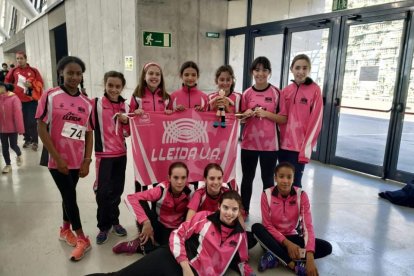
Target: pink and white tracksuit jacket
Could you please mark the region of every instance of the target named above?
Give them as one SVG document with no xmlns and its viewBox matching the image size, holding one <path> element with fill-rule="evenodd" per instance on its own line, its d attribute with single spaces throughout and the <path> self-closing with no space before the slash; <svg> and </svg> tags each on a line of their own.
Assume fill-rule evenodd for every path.
<svg viewBox="0 0 414 276">
<path fill-rule="evenodd" d="M 197 89 L 197 86 L 192 87 L 188 87 L 184 85 L 182 85 L 182 87 L 171 94 L 171 98 L 172 108 L 174 111 L 177 106 L 178 105 L 182 105 L 186 108 L 194 108 L 198 106 L 202 107 L 202 111 L 206 111 L 208 106 L 208 98 L 206 94 L 202 91 Z"/>
<path fill-rule="evenodd" d="M 231 100 L 233 101 L 234 105 L 229 105 L 229 113 L 239 113 L 241 108 L 241 103 L 242 95 L 241 93 L 235 92 L 234 91 L 227 96 Z M 219 96 L 218 92 L 215 92 L 208 95 L 208 101 L 209 103 L 214 99 Z M 212 104 L 209 104 L 208 110 L 213 111 L 215 111 Z"/>
<path fill-rule="evenodd" d="M 144 97 L 140 98 L 136 96 L 131 96 L 130 107 L 131 112 L 132 112 L 139 108 L 143 109 L 145 111 L 165 111 L 166 109 L 170 109 L 172 108 L 168 105 L 170 104 L 170 99 L 163 99 L 162 95 L 159 88 L 156 89 L 153 94 L 146 86 L 145 89 Z"/>
<path fill-rule="evenodd" d="M 286 124 L 280 125 L 281 148 L 287 150 L 299 152 L 299 163 L 308 163 L 312 153 L 312 149 L 316 144 L 322 126 L 323 112 L 323 101 L 320 87 L 309 78 L 305 82 L 305 83 L 298 85 L 294 82 L 282 90 L 281 94 L 284 99 L 288 115 L 288 119 Z"/>
<path fill-rule="evenodd" d="M 17 133 L 22 134 L 25 132 L 24 127 L 22 109 L 22 105 L 20 100 L 17 95 L 12 92 L 7 91 L 0 95 L 0 133 Z"/>
<path fill-rule="evenodd" d="M 231 228 L 221 223 L 219 211 L 215 212 L 202 211 L 197 213 L 190 221 L 182 223 L 180 227 L 172 232 L 170 236 L 170 249 L 178 263 L 184 261 L 188 261 L 191 267 L 201 276 L 212 276 L 223 275 L 226 271 L 234 257 L 238 255 L 236 259 L 240 261 L 238 265 L 241 275 L 250 275 L 254 272 L 248 264 L 248 251 L 246 234 L 238 220 L 236 220 L 235 228 Z"/>
<path fill-rule="evenodd" d="M 129 113 L 129 106 L 125 103 L 125 99 L 120 96 L 118 102 L 112 102 L 106 95 L 104 96 L 93 99 L 94 117 L 95 151 L 95 157 L 117 157 L 126 155 L 126 148 L 125 137 L 129 137 L 130 133 L 129 124 L 123 124 L 120 122 L 117 123 L 117 119 L 113 116 L 118 113 Z"/>
<path fill-rule="evenodd" d="M 135 216 L 137 221 L 141 224 L 148 219 L 146 214 L 140 203 L 141 200 L 155 202 L 159 222 L 163 224 L 166 228 L 175 229 L 184 221 L 188 210 L 187 206 L 190 200 L 191 192 L 190 188 L 187 185 L 179 197 L 174 197 L 171 190 L 170 183 L 168 181 L 157 184 L 157 186 L 152 189 L 128 195 L 125 202 L 130 211 L 132 211 Z"/>
<path fill-rule="evenodd" d="M 313 227 L 309 200 L 307 194 L 299 188 L 293 186 L 290 193 L 287 198 L 282 197 L 278 191 L 277 186 L 275 186 L 265 190 L 262 194 L 261 202 L 262 222 L 263 225 L 270 234 L 280 243 L 289 235 L 298 235 L 297 226 L 302 231 L 303 239 L 304 237 L 306 251 L 315 252 L 315 237 Z M 298 197 L 298 193 L 300 193 L 300 212 L 299 214 Z"/>
</svg>

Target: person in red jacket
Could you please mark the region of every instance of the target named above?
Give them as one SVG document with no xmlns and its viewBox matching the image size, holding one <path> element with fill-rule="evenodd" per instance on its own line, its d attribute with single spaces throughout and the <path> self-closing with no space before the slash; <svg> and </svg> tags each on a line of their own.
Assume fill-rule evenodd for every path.
<svg viewBox="0 0 414 276">
<path fill-rule="evenodd" d="M 192 61 L 188 61 L 183 63 L 180 69 L 180 76 L 182 80 L 182 87 L 171 94 L 171 101 L 173 110 L 178 111 L 182 111 L 189 108 L 193 108 L 198 111 L 206 111 L 208 106 L 208 98 L 206 94 L 202 91 L 197 88 L 197 81 L 199 77 L 199 69 L 196 63 Z"/>
<path fill-rule="evenodd" d="M 129 210 L 133 213 L 139 225 L 140 234 L 137 239 L 131 241 L 121 242 L 113 247 L 113 252 L 117 254 L 122 253 L 148 253 L 154 250 L 156 243 L 162 245 L 168 243 L 169 234 L 183 222 L 187 213 L 187 208 L 192 192 L 188 186 L 187 179 L 189 172 L 187 166 L 182 162 L 175 162 L 170 165 L 168 175 L 169 180 L 158 184 L 152 189 L 137 193 L 128 195 L 125 201 Z M 153 202 L 151 210 L 145 202 Z"/>
<path fill-rule="evenodd" d="M 266 254 L 261 257 L 259 264 L 259 271 L 263 271 L 269 268 L 275 267 L 279 261 L 292 270 L 305 270 L 308 276 L 319 275 L 314 260 L 316 258 L 322 258 L 332 253 L 332 247 L 329 242 L 315 238 L 312 221 L 309 200 L 307 194 L 299 188 L 293 187 L 294 173 L 295 167 L 291 164 L 286 162 L 278 164 L 275 170 L 275 176 L 276 186 L 266 189 L 262 194 L 261 203 L 262 223 L 257 223 L 252 226 L 252 231 L 259 243 L 265 248 L 269 250 Z M 295 263 L 295 259 L 304 261 Z"/>
<path fill-rule="evenodd" d="M 294 77 L 293 83 L 284 88 L 281 93 L 281 97 L 285 103 L 288 119 L 286 124 L 279 126 L 280 130 L 280 148 L 278 156 L 279 162 L 289 162 L 295 166 L 294 186 L 302 187 L 301 181 L 305 165 L 311 159 L 312 150 L 315 146 L 322 126 L 323 112 L 323 101 L 320 87 L 308 76 L 311 70 L 311 64 L 310 59 L 307 55 L 301 54 L 294 57 L 290 69 Z"/>
<path fill-rule="evenodd" d="M 21 107 L 21 103 L 19 99 L 13 92 L 9 92 L 8 90 L 12 90 L 10 86 L 0 81 L 0 137 L 2 148 L 2 152 L 6 165 L 2 171 L 3 174 L 8 173 L 12 170 L 9 150 L 9 146 L 14 150 L 17 156 L 16 161 L 17 166 L 21 166 L 23 161 L 21 151 L 17 143 L 18 134 L 23 134 L 24 130 L 23 117 Z"/>
<path fill-rule="evenodd" d="M 25 130 L 24 139 L 25 142 L 22 148 L 27 148 L 31 145 L 33 150 L 37 151 L 38 147 L 38 137 L 37 126 L 35 117 L 38 101 L 42 95 L 43 85 L 43 80 L 38 70 L 27 63 L 27 57 L 24 51 L 20 51 L 16 53 L 17 67 L 10 70 L 6 76 L 5 83 L 9 83 L 14 85 L 14 93 L 18 96 L 22 103 L 22 107 Z"/>
<path fill-rule="evenodd" d="M 128 118 L 125 114 L 129 114 L 129 108 L 121 94 L 126 82 L 123 74 L 116 71 L 110 71 L 105 73 L 104 78 L 104 95 L 93 100 L 94 111 L 93 115 L 94 121 L 96 168 L 96 178 L 94 188 L 98 207 L 97 212 L 97 217 L 99 232 L 96 238 L 96 244 L 104 244 L 108 238 L 108 234 L 111 229 L 114 234 L 118 236 L 127 236 L 127 231 L 119 222 L 119 205 L 121 201 L 121 196 L 124 190 L 126 163 L 127 165 L 127 152 L 125 138 L 130 135 L 130 131 L 128 122 Z"/>
<path fill-rule="evenodd" d="M 219 202 L 218 210 L 214 212 L 204 211 L 198 213 L 189 221 L 182 223 L 180 227 L 172 232 L 169 239 L 169 247 L 161 247 L 132 264 L 117 272 L 112 273 L 111 275 L 121 276 L 138 275 L 158 276 L 165 275 L 176 276 L 180 275 L 189 276 L 195 275 L 204 276 L 211 276 L 224 275 L 229 267 L 236 269 L 243 276 L 255 276 L 254 272 L 248 264 L 248 253 L 246 237 L 244 230 L 238 221 L 238 217 L 242 208 L 240 195 L 235 191 L 224 192 Z M 105 274 L 90 274 L 96 276 Z"/>
</svg>

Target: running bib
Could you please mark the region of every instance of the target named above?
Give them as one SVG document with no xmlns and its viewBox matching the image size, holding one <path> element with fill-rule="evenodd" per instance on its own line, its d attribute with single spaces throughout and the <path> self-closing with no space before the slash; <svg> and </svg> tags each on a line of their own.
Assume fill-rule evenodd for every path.
<svg viewBox="0 0 414 276">
<path fill-rule="evenodd" d="M 76 124 L 68 122 L 65 122 L 62 130 L 61 135 L 68 138 L 76 140 L 85 140 L 85 137 L 86 127 Z"/>
</svg>

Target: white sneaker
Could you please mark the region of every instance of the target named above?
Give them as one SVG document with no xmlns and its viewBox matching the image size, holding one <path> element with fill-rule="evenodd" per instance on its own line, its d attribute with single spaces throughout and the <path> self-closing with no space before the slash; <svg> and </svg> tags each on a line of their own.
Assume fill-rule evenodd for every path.
<svg viewBox="0 0 414 276">
<path fill-rule="evenodd" d="M 16 158 L 16 162 L 17 166 L 21 166 L 23 163 L 23 161 L 22 156 L 17 156 Z"/>
<path fill-rule="evenodd" d="M 7 165 L 3 168 L 2 173 L 5 174 L 11 172 L 12 168 L 11 165 Z"/>
</svg>

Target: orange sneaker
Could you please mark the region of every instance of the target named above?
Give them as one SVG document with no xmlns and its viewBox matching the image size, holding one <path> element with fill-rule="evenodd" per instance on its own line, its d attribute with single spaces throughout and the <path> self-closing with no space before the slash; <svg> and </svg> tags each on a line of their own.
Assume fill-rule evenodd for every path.
<svg viewBox="0 0 414 276">
<path fill-rule="evenodd" d="M 74 247 L 75 246 L 76 246 L 77 239 L 76 237 L 70 229 L 63 230 L 62 226 L 60 229 L 60 235 L 59 240 L 64 241 L 69 245 Z"/>
<path fill-rule="evenodd" d="M 84 257 L 85 253 L 91 249 L 91 245 L 88 237 L 87 236 L 86 240 L 79 238 L 77 240 L 76 246 L 74 250 L 72 251 L 70 259 L 73 261 L 78 261 L 82 259 Z"/>
</svg>

